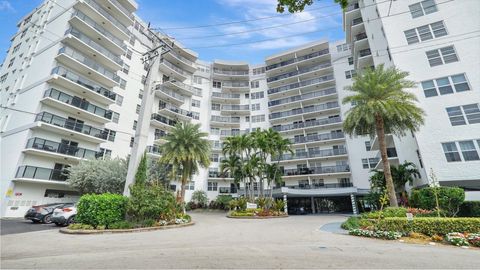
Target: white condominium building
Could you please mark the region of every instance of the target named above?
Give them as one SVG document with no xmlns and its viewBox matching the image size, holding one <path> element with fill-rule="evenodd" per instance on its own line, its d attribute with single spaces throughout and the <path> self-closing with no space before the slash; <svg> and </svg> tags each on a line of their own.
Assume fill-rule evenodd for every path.
<svg viewBox="0 0 480 270">
<path fill-rule="evenodd" d="M 78 199 L 79 194 L 65 182 L 69 167 L 84 159 L 127 157 L 131 154 L 141 110 L 145 111 L 144 126 L 141 133 L 149 138 L 144 147 L 149 157 L 158 159 L 165 134 L 179 121 L 198 122 L 212 144 L 210 168 L 199 170 L 187 187 L 186 200 L 196 190 L 205 190 L 211 200 L 220 194 L 240 195 L 231 178 L 220 171 L 222 141 L 228 136 L 244 134 L 256 129 L 272 128 L 291 141 L 294 154 L 279 157 L 285 185 L 272 187 L 275 198 L 287 198 L 291 213 L 302 207 L 310 212 L 358 211 L 355 199 L 368 193 L 370 169 L 380 169 L 378 143 L 368 137 L 349 137 L 342 132 L 342 121 L 351 104 L 342 105 L 341 101 L 348 93 L 344 89 L 359 70 L 379 64 L 394 65 L 411 73 L 411 79 L 419 82 L 418 88 L 413 89 L 427 114 L 426 123 L 419 132 L 400 138 L 389 136 L 389 156 L 393 164 L 411 160 L 422 170 L 422 178 L 415 185 L 425 185 L 431 167 L 441 184 L 461 186 L 468 191 L 480 190 L 479 161 L 480 146 L 479 77 L 480 52 L 477 45 L 480 22 L 478 17 L 479 5 L 475 0 L 458 3 L 445 0 L 445 5 L 438 1 L 372 1 L 353 2 L 344 14 L 346 42 L 318 41 L 267 57 L 262 65 L 254 65 L 244 62 L 218 60 L 207 62 L 198 59 L 198 54 L 171 40 L 173 48 L 162 53 L 158 70 L 150 70 L 155 81 L 151 86 L 152 95 L 143 91 L 148 69 L 142 60 L 142 54 L 152 49 L 154 37 L 141 19 L 133 15 L 138 5 L 132 0 L 45 0 L 41 5 L 21 20 L 0 72 L 1 115 L 1 187 L 2 199 L 1 216 L 22 216 L 31 205 Z M 146 111 L 141 99 L 153 100 L 152 110 Z M 171 190 L 179 191 L 179 183 L 172 182 Z"/>
</svg>

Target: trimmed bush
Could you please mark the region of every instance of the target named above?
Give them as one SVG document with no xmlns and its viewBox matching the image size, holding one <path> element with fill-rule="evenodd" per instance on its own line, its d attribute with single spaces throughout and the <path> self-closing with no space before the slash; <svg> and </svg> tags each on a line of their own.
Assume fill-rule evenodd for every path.
<svg viewBox="0 0 480 270">
<path fill-rule="evenodd" d="M 90 225 L 94 227 L 103 226 L 107 227 L 111 224 L 125 219 L 126 208 L 128 200 L 129 199 L 121 195 L 108 193 L 102 194 L 93 194 L 83 195 L 78 202 L 77 209 L 76 221 L 85 224 Z"/>
<path fill-rule="evenodd" d="M 198 209 L 199 208 L 206 208 L 208 205 L 208 199 L 207 194 L 205 191 L 199 190 L 197 190 L 192 193 L 191 202 L 195 203 Z"/>
<path fill-rule="evenodd" d="M 413 232 L 421 233 L 430 236 L 437 234 L 440 235 L 445 235 L 452 232 L 458 232 L 475 233 L 480 232 L 480 218 L 434 218 L 424 217 L 414 218 L 413 221 L 409 221 L 405 218 L 393 217 L 391 218 L 387 218 L 374 221 L 374 226 L 376 230 L 391 231 L 397 231 L 406 234 Z"/>
<path fill-rule="evenodd" d="M 459 211 L 460 207 L 464 201 L 465 197 L 465 193 L 463 189 L 456 187 L 438 187 L 438 197 L 440 209 L 444 211 L 446 215 L 452 217 L 456 216 Z M 413 190 L 410 198 L 410 202 L 412 206 L 424 209 L 430 210 L 434 210 L 436 207 L 436 201 L 434 193 L 434 188 L 429 187 L 418 190 Z"/>
<path fill-rule="evenodd" d="M 75 230 L 92 230 L 95 228 L 92 225 L 77 223 L 73 224 L 70 224 L 68 227 L 68 229 Z"/>
<path fill-rule="evenodd" d="M 169 221 L 174 219 L 177 208 L 175 197 L 172 192 L 169 191 L 159 185 L 150 185 L 146 186 L 138 185 L 131 186 L 131 196 L 128 202 L 127 213 L 130 220 L 137 222 L 142 222 L 146 220 L 165 220 Z"/>
<path fill-rule="evenodd" d="M 213 209 L 217 209 L 228 210 L 229 208 L 229 204 L 233 199 L 234 198 L 230 195 L 218 195 L 215 200 L 210 202 L 209 207 L 209 208 Z"/>
<path fill-rule="evenodd" d="M 346 229 L 344 230 L 349 230 L 356 229 L 360 228 L 359 219 L 358 217 L 349 217 L 346 221 L 341 224 L 341 228 Z"/>
<path fill-rule="evenodd" d="M 466 201 L 460 206 L 460 210 L 458 214 L 458 216 L 463 217 L 480 217 L 480 201 Z"/>
<path fill-rule="evenodd" d="M 135 226 L 132 222 L 126 221 L 119 221 L 114 223 L 109 226 L 109 229 L 131 229 L 135 227 Z"/>
<path fill-rule="evenodd" d="M 369 212 L 362 214 L 362 218 L 373 219 L 383 218 L 390 217 L 406 217 L 407 209 L 402 207 L 388 207 L 380 211 Z"/>
</svg>

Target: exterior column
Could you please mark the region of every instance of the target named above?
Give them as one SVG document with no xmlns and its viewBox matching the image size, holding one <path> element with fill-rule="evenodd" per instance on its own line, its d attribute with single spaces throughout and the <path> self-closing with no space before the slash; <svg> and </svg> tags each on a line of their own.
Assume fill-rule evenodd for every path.
<svg viewBox="0 0 480 270">
<path fill-rule="evenodd" d="M 288 215 L 288 207 L 287 198 L 287 194 L 284 193 L 283 195 L 284 207 L 284 213 Z"/>
<path fill-rule="evenodd" d="M 356 203 L 356 199 L 354 194 L 350 194 L 351 201 L 352 205 L 352 211 L 354 215 L 358 215 L 359 214 L 358 211 Z"/>
<path fill-rule="evenodd" d="M 312 214 L 315 214 L 316 212 L 315 206 L 314 197 L 311 197 L 311 202 Z"/>
</svg>

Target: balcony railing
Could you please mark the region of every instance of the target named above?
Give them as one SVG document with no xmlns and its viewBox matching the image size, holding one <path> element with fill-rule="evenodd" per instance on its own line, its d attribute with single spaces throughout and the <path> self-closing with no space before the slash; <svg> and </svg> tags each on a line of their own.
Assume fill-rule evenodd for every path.
<svg viewBox="0 0 480 270">
<path fill-rule="evenodd" d="M 238 99 L 240 98 L 240 94 L 228 93 L 222 93 L 216 92 L 212 92 L 212 97 L 222 98 L 229 99 Z"/>
<path fill-rule="evenodd" d="M 166 137 L 168 133 L 164 132 L 166 131 L 160 130 L 155 130 L 154 136 L 154 140 L 158 140 L 159 139 L 164 138 Z"/>
<path fill-rule="evenodd" d="M 217 171 L 209 171 L 209 178 L 230 178 L 230 174 L 228 173 L 224 173 Z"/>
<path fill-rule="evenodd" d="M 212 115 L 211 117 L 211 121 L 215 122 L 230 123 L 240 123 L 240 117 L 225 117 Z"/>
<path fill-rule="evenodd" d="M 310 135 L 304 136 L 300 136 L 293 138 L 289 139 L 292 144 L 304 143 L 329 140 L 346 138 L 345 137 L 343 132 L 336 132 L 334 133 L 329 133 Z"/>
<path fill-rule="evenodd" d="M 367 34 L 364 32 L 356 35 L 354 40 L 357 41 L 362 40 L 367 38 Z"/>
<path fill-rule="evenodd" d="M 211 148 L 214 149 L 218 149 L 216 150 L 221 149 L 222 149 L 223 144 L 221 142 L 215 141 L 211 141 Z"/>
<path fill-rule="evenodd" d="M 118 2 L 118 0 L 110 0 L 110 2 L 116 6 L 118 8 L 126 15 L 131 19 L 134 20 L 134 18 L 133 14 L 130 13 L 123 5 Z"/>
<path fill-rule="evenodd" d="M 162 65 L 162 63 L 171 69 L 180 74 L 184 76 L 188 76 L 191 75 L 191 74 L 174 65 L 168 61 L 164 59 L 163 58 L 160 62 Z"/>
<path fill-rule="evenodd" d="M 59 181 L 63 182 L 67 180 L 68 176 L 68 170 L 62 169 L 64 170 L 59 170 L 39 167 L 31 166 L 20 166 L 17 171 L 16 176 L 16 178 L 24 178 L 35 179 L 46 180 Z"/>
<path fill-rule="evenodd" d="M 194 62 L 188 59 L 187 58 L 182 56 L 174 51 L 171 50 L 168 52 L 176 58 L 185 63 L 189 65 L 192 65 L 193 67 Z"/>
<path fill-rule="evenodd" d="M 266 67 L 267 72 L 269 70 L 287 65 L 297 62 L 303 61 L 309 59 L 320 56 L 324 55 L 329 54 L 329 50 L 328 48 L 323 50 L 309 54 L 295 58 L 283 61 L 279 63 L 274 64 L 267 66 Z"/>
<path fill-rule="evenodd" d="M 219 194 L 236 194 L 237 192 L 236 188 L 223 187 L 219 187 Z"/>
<path fill-rule="evenodd" d="M 336 93 L 336 89 L 334 88 L 330 88 L 328 89 L 322 90 L 294 96 L 275 100 L 269 101 L 268 104 L 269 107 L 276 106 L 284 104 L 291 103 L 296 101 L 305 100 L 322 96 L 332 95 L 332 94 Z"/>
<path fill-rule="evenodd" d="M 294 89 L 312 85 L 324 82 L 333 80 L 334 78 L 333 74 L 329 74 L 321 77 L 316 78 L 290 84 L 283 86 L 272 88 L 268 90 L 268 94 L 280 93 Z"/>
<path fill-rule="evenodd" d="M 310 158 L 325 157 L 342 155 L 346 155 L 347 153 L 346 149 L 342 148 L 338 148 L 340 149 L 331 149 L 313 150 L 306 152 L 301 152 L 293 154 L 285 154 L 279 157 L 272 158 L 272 160 L 276 161 L 281 160 L 279 161 L 288 160 L 303 159 Z"/>
<path fill-rule="evenodd" d="M 91 104 L 86 100 L 76 96 L 72 96 L 53 88 L 51 88 L 44 93 L 44 97 L 48 97 L 62 102 L 73 106 L 89 112 L 104 118 L 111 120 L 112 118 L 113 112 L 109 110 L 104 109 L 95 105 Z"/>
<path fill-rule="evenodd" d="M 339 108 L 339 104 L 335 101 L 336 102 L 329 102 L 312 106 L 301 108 L 294 109 L 289 111 L 277 112 L 273 113 L 269 115 L 269 119 L 276 119 L 291 116 L 303 114 L 307 113 L 316 112 L 322 111 L 334 108 Z"/>
<path fill-rule="evenodd" d="M 190 111 L 184 110 L 170 104 L 166 103 L 161 103 L 159 107 L 160 111 L 162 109 L 166 109 L 170 111 L 187 117 L 194 118 L 193 113 Z"/>
<path fill-rule="evenodd" d="M 222 105 L 221 108 L 222 112 L 223 110 L 228 111 L 239 111 L 250 110 L 250 106 L 248 105 Z"/>
<path fill-rule="evenodd" d="M 353 183 L 349 182 L 345 183 L 334 183 L 330 184 L 318 183 L 314 183 L 311 185 L 309 184 L 299 185 L 285 186 L 292 189 L 319 189 L 338 188 L 344 188 L 353 187 Z"/>
<path fill-rule="evenodd" d="M 282 176 L 286 176 L 307 175 L 318 174 L 341 173 L 346 172 L 350 172 L 350 167 L 347 165 L 341 165 L 337 166 L 326 166 L 307 168 L 285 169 L 282 172 Z"/>
<path fill-rule="evenodd" d="M 97 23 L 92 19 L 79 10 L 75 10 L 75 11 L 72 15 L 72 17 L 77 17 L 81 20 L 95 29 L 106 37 L 107 37 L 107 39 L 111 41 L 120 47 L 124 50 L 126 50 L 127 46 L 122 40 L 116 37 L 102 26 Z"/>
<path fill-rule="evenodd" d="M 249 71 L 241 70 L 226 70 L 222 69 L 214 68 L 214 73 L 225 75 L 231 75 L 242 76 L 249 75 Z"/>
<path fill-rule="evenodd" d="M 80 158 L 85 159 L 94 159 L 102 157 L 102 153 L 96 151 L 70 145 L 56 142 L 40 138 L 35 137 L 28 140 L 27 142 L 26 149 L 30 148 L 61 154 Z"/>
<path fill-rule="evenodd" d="M 70 34 L 74 36 L 83 42 L 96 50 L 105 56 L 121 66 L 123 65 L 123 60 L 118 56 L 108 50 L 91 39 L 80 31 L 72 27 L 68 29 L 65 33 L 65 35 Z"/>
<path fill-rule="evenodd" d="M 220 130 L 220 137 L 226 137 L 237 136 L 250 133 L 249 132 L 249 130 Z"/>
<path fill-rule="evenodd" d="M 249 87 L 249 82 L 247 81 L 240 81 L 236 82 L 228 81 L 224 81 L 223 83 L 222 81 L 222 86 L 225 87 Z"/>
<path fill-rule="evenodd" d="M 120 81 L 120 77 L 118 76 L 113 72 L 100 65 L 94 60 L 88 57 L 76 50 L 66 46 L 61 48 L 60 47 L 58 54 L 64 54 L 69 56 L 84 64 L 94 70 L 108 78 L 118 83 Z"/>
<path fill-rule="evenodd" d="M 126 34 L 129 34 L 129 32 L 126 26 L 119 22 L 115 17 L 110 14 L 101 6 L 95 1 L 93 0 L 83 0 L 87 3 L 106 18 L 113 24 Z M 105 0 L 101 0 L 103 1 Z"/>
<path fill-rule="evenodd" d="M 173 98 L 177 99 L 181 101 L 185 101 L 185 97 L 167 88 L 160 84 L 158 84 L 155 89 L 158 91 L 160 91 Z"/>
<path fill-rule="evenodd" d="M 116 94 L 103 86 L 100 85 L 67 69 L 62 66 L 57 66 L 52 70 L 51 74 L 56 74 L 65 78 L 86 88 L 90 90 L 106 97 L 114 101 L 116 100 Z"/>
<path fill-rule="evenodd" d="M 310 127 L 326 125 L 335 123 L 339 123 L 342 122 L 341 117 L 337 116 L 337 117 L 328 118 L 313 120 L 315 121 L 310 121 L 292 124 L 284 125 L 274 126 L 271 128 L 279 132 L 284 131 L 293 130 L 295 129 L 306 128 Z"/>
<path fill-rule="evenodd" d="M 362 17 L 358 17 L 360 18 L 357 18 L 353 20 L 352 21 L 352 26 L 353 26 L 363 23 L 363 21 Z"/>
<path fill-rule="evenodd" d="M 155 113 L 151 115 L 151 119 L 154 120 L 158 121 L 165 124 L 172 126 L 175 126 L 177 123 L 177 121 L 169 119 L 169 118 L 163 116 L 156 113 Z"/>
<path fill-rule="evenodd" d="M 276 77 L 271 77 L 267 78 L 267 82 L 271 82 L 276 81 L 287 78 L 300 75 L 306 73 L 310 72 L 315 71 L 326 68 L 331 66 L 331 63 L 329 62 L 324 62 L 324 63 L 317 65 L 301 69 L 287 73 L 275 76 Z"/>
<path fill-rule="evenodd" d="M 43 112 L 36 115 L 35 121 L 39 121 L 57 126 L 88 135 L 98 138 L 106 140 L 108 136 L 108 131 L 100 129 L 84 124 L 80 122 L 76 122 L 75 120 L 67 119 L 47 112 Z"/>
<path fill-rule="evenodd" d="M 169 80 L 168 82 L 173 84 L 180 88 L 190 92 L 195 93 L 195 90 L 193 86 L 185 84 L 185 83 L 180 82 L 176 80 Z"/>
<path fill-rule="evenodd" d="M 352 4 L 346 7 L 345 12 L 349 12 L 355 10 L 355 9 L 359 9 L 359 3 L 355 3 L 353 4 Z"/>
<path fill-rule="evenodd" d="M 360 57 L 364 57 L 370 55 L 371 55 L 371 50 L 369 49 L 365 49 L 360 51 L 359 50 L 359 55 Z"/>
<path fill-rule="evenodd" d="M 161 155 L 161 148 L 159 146 L 155 145 L 149 145 L 151 146 L 147 146 L 146 151 L 148 153 L 159 155 Z"/>
</svg>

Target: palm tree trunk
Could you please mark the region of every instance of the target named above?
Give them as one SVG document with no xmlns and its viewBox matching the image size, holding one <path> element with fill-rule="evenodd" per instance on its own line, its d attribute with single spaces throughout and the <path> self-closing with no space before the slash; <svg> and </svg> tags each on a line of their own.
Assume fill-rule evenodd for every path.
<svg viewBox="0 0 480 270">
<path fill-rule="evenodd" d="M 398 207 L 398 204 L 395 192 L 392 176 L 390 168 L 390 165 L 387 154 L 387 150 L 385 138 L 385 134 L 383 118 L 377 114 L 376 119 L 376 131 L 378 139 L 381 156 L 384 170 L 383 169 L 386 182 L 386 186 L 390 204 L 390 206 L 394 207 Z"/>
</svg>

